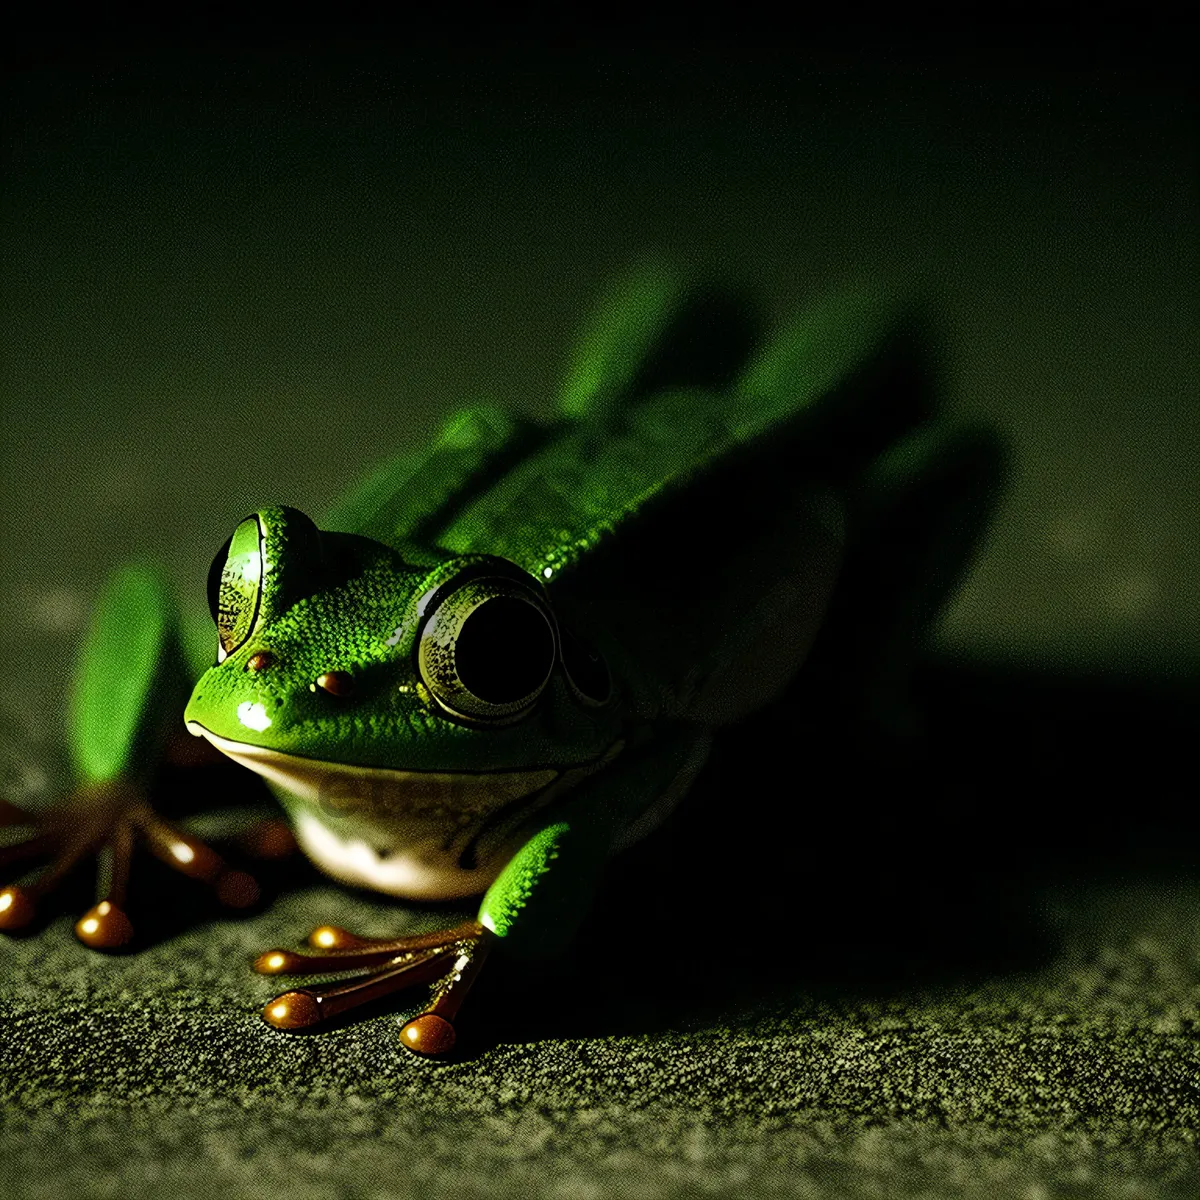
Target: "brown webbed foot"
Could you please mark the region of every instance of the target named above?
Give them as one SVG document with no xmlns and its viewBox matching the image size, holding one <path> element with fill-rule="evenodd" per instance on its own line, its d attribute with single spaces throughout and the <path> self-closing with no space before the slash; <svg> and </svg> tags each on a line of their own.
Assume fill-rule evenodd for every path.
<svg viewBox="0 0 1200 1200">
<path fill-rule="evenodd" d="M 421 1055 L 438 1056 L 448 1053 L 457 1040 L 453 1020 L 480 970 L 496 936 L 474 920 L 443 931 L 397 939 L 362 938 L 334 926 L 320 926 L 307 939 L 316 953 L 300 953 L 279 949 L 266 952 L 255 961 L 254 969 L 262 974 L 326 975 L 353 970 L 361 972 L 346 980 L 315 984 L 280 994 L 267 1004 L 262 1015 L 270 1025 L 283 1030 L 311 1029 L 361 1005 L 400 990 L 426 983 L 433 984 L 430 1005 L 402 1027 L 401 1042 L 406 1048 Z"/>
<path fill-rule="evenodd" d="M 260 893 L 256 881 L 246 872 L 232 868 L 204 842 L 157 817 L 138 784 L 120 780 L 78 788 L 70 802 L 40 814 L 28 812 L 0 801 L 0 826 L 28 825 L 36 831 L 28 839 L 0 848 L 0 867 L 47 858 L 49 863 L 31 881 L 7 886 L 0 890 L 0 931 L 19 931 L 33 922 L 39 901 L 54 890 L 83 859 L 94 854 L 98 858 L 97 903 L 77 921 L 74 932 L 82 942 L 98 950 L 116 950 L 132 940 L 134 928 L 125 910 L 127 888 L 134 847 L 138 842 L 174 870 L 210 886 L 219 900 L 228 907 L 242 908 L 254 903 Z M 283 843 L 271 821 L 272 830 L 264 830 L 257 839 L 273 849 Z"/>
</svg>

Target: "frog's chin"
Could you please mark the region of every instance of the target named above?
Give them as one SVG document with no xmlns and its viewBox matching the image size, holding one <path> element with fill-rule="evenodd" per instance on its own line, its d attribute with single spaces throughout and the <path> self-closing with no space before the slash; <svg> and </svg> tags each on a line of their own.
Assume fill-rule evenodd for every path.
<svg viewBox="0 0 1200 1200">
<path fill-rule="evenodd" d="M 469 773 L 409 771 L 324 762 L 221 737 L 194 721 L 188 723 L 189 732 L 205 738 L 222 753 L 264 777 L 290 813 L 300 847 L 319 868 L 343 882 L 410 899 L 445 900 L 481 893 L 498 874 L 508 856 L 508 837 L 523 818 L 551 799 L 575 772 L 550 769 Z"/>
<path fill-rule="evenodd" d="M 434 856 L 418 851 L 381 851 L 360 837 L 345 835 L 311 811 L 294 811 L 293 818 L 296 840 L 310 860 L 328 875 L 341 882 L 405 899 L 437 901 L 457 899 L 482 893 L 496 876 L 502 863 L 497 863 L 494 869 L 465 869 L 452 859 Z"/>
</svg>

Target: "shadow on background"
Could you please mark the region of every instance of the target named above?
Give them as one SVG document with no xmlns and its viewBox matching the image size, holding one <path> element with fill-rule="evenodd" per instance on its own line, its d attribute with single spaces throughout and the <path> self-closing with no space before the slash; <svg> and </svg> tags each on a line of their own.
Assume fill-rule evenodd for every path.
<svg viewBox="0 0 1200 1200">
<path fill-rule="evenodd" d="M 1048 962 L 1059 948 L 1037 909 L 1043 887 L 1085 876 L 1103 885 L 1151 870 L 1200 875 L 1185 788 L 1200 709 L 1186 686 L 940 664 L 925 671 L 918 688 L 927 714 L 924 734 L 905 750 L 835 723 L 801 737 L 794 709 L 782 707 L 723 737 L 696 789 L 664 827 L 612 863 L 598 902 L 567 957 L 553 964 L 502 966 L 481 982 L 471 1006 L 488 1007 L 486 1030 L 472 1022 L 463 1034 L 503 1042 L 650 1032 L 702 1022 L 745 1006 L 806 998 L 851 1001 L 1026 971 Z"/>
</svg>

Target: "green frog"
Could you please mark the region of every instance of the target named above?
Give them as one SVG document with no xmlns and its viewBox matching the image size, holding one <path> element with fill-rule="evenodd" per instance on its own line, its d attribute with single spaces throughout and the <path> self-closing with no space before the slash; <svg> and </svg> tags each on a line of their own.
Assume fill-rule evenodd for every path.
<svg viewBox="0 0 1200 1200">
<path fill-rule="evenodd" d="M 867 284 L 832 289 L 764 338 L 732 298 L 654 262 L 625 273 L 600 298 L 567 357 L 554 420 L 538 424 L 485 405 L 457 411 L 428 444 L 378 465 L 317 523 L 292 506 L 268 506 L 240 521 L 211 564 L 202 661 L 188 662 L 186 629 L 159 568 L 143 560 L 116 569 L 98 602 L 79 667 L 69 742 L 79 787 L 62 805 L 38 816 L 5 804 L 0 820 L 40 827 L 7 854 L 50 857 L 40 875 L 0 890 L 0 929 L 28 926 L 39 902 L 84 855 L 104 855 L 99 902 L 76 923 L 78 937 L 98 951 L 125 946 L 135 935 L 125 890 L 138 843 L 236 907 L 255 900 L 255 880 L 154 811 L 153 779 L 182 729 L 268 782 L 303 853 L 332 878 L 392 896 L 430 901 L 482 897 L 474 920 L 419 937 L 366 938 L 329 924 L 312 931 L 307 950 L 267 949 L 254 964 L 262 974 L 339 977 L 292 988 L 267 1003 L 263 1017 L 279 1030 L 310 1029 L 369 1000 L 417 984 L 431 984 L 429 1003 L 401 1027 L 400 1043 L 415 1054 L 443 1056 L 454 1046 L 459 1008 L 490 954 L 549 955 L 565 947 L 588 909 L 607 861 L 659 825 L 702 771 L 714 734 L 763 712 L 801 677 L 815 645 L 833 645 L 838 668 L 821 677 L 887 722 L 903 718 L 906 671 L 985 527 L 1000 476 L 1002 446 L 989 430 L 953 424 L 938 410 L 920 307 Z M 771 797 L 750 797 L 736 827 L 752 842 L 771 839 Z M 795 770 L 793 746 L 779 746 L 780 770 Z M 698 877 L 719 871 L 719 864 L 696 863 Z"/>
</svg>

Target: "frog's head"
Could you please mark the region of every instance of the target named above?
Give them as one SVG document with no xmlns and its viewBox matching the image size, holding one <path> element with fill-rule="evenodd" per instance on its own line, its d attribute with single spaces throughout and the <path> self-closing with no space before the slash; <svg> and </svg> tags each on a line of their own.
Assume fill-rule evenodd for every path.
<svg viewBox="0 0 1200 1200">
<path fill-rule="evenodd" d="M 414 566 L 381 542 L 355 535 L 319 532 L 311 520 L 292 508 L 265 509 L 241 521 L 213 562 L 207 591 L 217 634 L 217 662 L 198 681 L 185 712 L 186 727 L 279 786 L 305 839 L 304 819 L 361 835 L 385 858 L 400 846 L 470 843 L 464 857 L 456 848 L 455 871 L 468 874 L 513 822 L 616 752 L 620 708 L 601 660 L 561 626 L 539 580 L 509 560 L 473 554 Z M 374 867 L 334 869 L 330 849 L 321 864 L 347 879 L 411 895 L 445 895 L 448 883 L 387 885 Z M 324 835 L 309 827 L 306 849 L 320 857 L 312 842 Z M 480 882 L 463 879 L 453 885 L 459 892 Z"/>
</svg>

